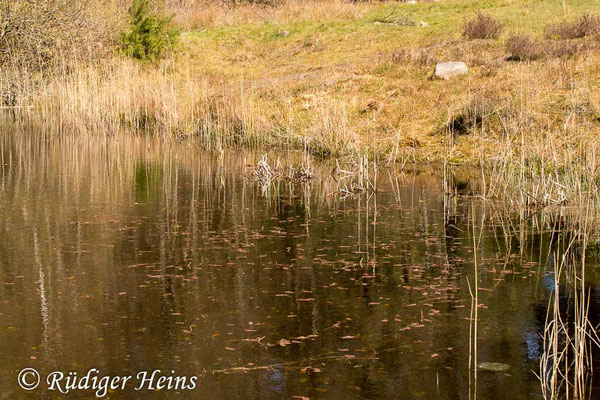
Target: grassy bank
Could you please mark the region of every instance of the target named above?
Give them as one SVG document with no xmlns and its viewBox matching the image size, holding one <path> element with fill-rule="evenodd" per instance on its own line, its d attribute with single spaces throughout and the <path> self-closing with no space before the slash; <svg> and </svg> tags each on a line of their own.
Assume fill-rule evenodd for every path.
<svg viewBox="0 0 600 400">
<path fill-rule="evenodd" d="M 565 10 L 561 2 L 545 0 L 440 1 L 413 4 L 397 3 L 291 2 L 275 7 L 241 5 L 236 7 L 188 3 L 171 8 L 183 30 L 180 47 L 167 59 L 156 65 L 144 64 L 115 55 L 97 59 L 83 55 L 75 62 L 44 72 L 30 72 L 23 68 L 3 67 L 3 92 L 10 90 L 10 81 L 18 80 L 18 107 L 27 107 L 29 116 L 41 117 L 48 129 L 72 129 L 113 134 L 123 131 L 141 130 L 171 138 L 196 138 L 210 146 L 257 146 L 307 149 L 316 155 L 333 156 L 367 153 L 383 160 L 411 163 L 444 161 L 463 164 L 517 165 L 533 173 L 558 173 L 568 168 L 594 165 L 600 125 L 600 94 L 593 89 L 599 80 L 598 34 L 570 40 L 547 36 L 547 25 L 576 19 L 579 15 L 595 12 L 596 2 L 591 0 L 569 1 Z M 481 10 L 497 19 L 504 27 L 501 35 L 494 39 L 468 39 L 462 36 L 464 22 Z M 506 41 L 515 33 L 530 35 L 540 54 L 535 60 L 516 61 L 507 48 Z M 466 61 L 470 74 L 445 81 L 431 78 L 436 61 Z"/>
</svg>

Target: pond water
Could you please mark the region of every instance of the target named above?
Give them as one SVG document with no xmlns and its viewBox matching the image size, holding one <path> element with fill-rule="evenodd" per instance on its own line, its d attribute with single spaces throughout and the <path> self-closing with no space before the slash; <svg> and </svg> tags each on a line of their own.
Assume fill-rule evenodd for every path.
<svg viewBox="0 0 600 400">
<path fill-rule="evenodd" d="M 195 390 L 134 390 L 134 384 L 108 392 L 105 398 L 276 399 L 513 399 L 542 398 L 538 372 L 546 310 L 554 285 L 551 257 L 559 231 L 544 228 L 549 224 L 539 213 L 523 219 L 522 210 L 509 212 L 471 196 L 445 196 L 441 174 L 435 171 L 405 172 L 380 168 L 377 175 L 377 192 L 341 193 L 357 177 L 332 176 L 332 164 L 313 162 L 314 179 L 309 184 L 282 179 L 265 184 L 248 177 L 261 155 L 241 151 L 205 152 L 190 144 L 167 143 L 136 137 L 107 138 L 60 135 L 48 138 L 41 135 L 5 132 L 0 139 L 0 398 L 91 398 L 93 390 L 75 390 L 66 395 L 48 390 L 43 381 L 38 389 L 27 392 L 16 383 L 19 372 L 26 367 L 35 368 L 43 378 L 52 371 L 82 374 L 95 367 L 101 375 L 121 376 L 159 369 L 162 375 L 198 377 Z M 477 380 L 468 368 L 474 327 L 472 297 L 476 279 L 478 286 L 477 333 Z M 269 160 L 297 166 L 303 159 L 298 154 L 273 154 Z M 470 180 L 454 178 L 458 193 L 470 193 Z M 478 275 L 474 274 L 473 229 L 477 238 Z M 593 290 L 590 318 L 594 318 L 600 300 Z M 589 265 L 587 281 L 595 283 L 595 266 Z"/>
</svg>

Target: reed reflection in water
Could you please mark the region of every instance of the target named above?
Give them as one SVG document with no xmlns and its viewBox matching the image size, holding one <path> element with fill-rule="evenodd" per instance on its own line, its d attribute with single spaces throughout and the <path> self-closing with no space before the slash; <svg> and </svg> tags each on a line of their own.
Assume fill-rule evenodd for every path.
<svg viewBox="0 0 600 400">
<path fill-rule="evenodd" d="M 45 373 L 56 370 L 84 372 L 93 367 L 106 374 L 121 375 L 156 369 L 200 377 L 195 392 L 147 392 L 143 396 L 220 399 L 243 398 L 370 398 L 515 399 L 541 396 L 538 372 L 548 301 L 555 289 L 553 256 L 569 229 L 559 230 L 560 219 L 555 214 L 508 211 L 497 204 L 459 195 L 476 189 L 477 182 L 426 171 L 378 170 L 377 191 L 344 193 L 356 176 L 332 176 L 332 164 L 311 160 L 314 179 L 304 182 L 282 179 L 263 184 L 248 177 L 263 155 L 249 152 L 204 152 L 192 144 L 167 143 L 143 137 L 109 137 L 43 136 L 5 131 L 0 137 L 0 355 L 0 398 L 53 398 L 56 394 L 42 389 L 28 394 L 16 385 L 16 374 L 27 365 Z M 509 365 L 503 372 L 477 368 L 477 391 L 473 393 L 469 358 L 473 284 L 477 280 L 477 361 Z M 600 300 L 596 290 L 595 260 L 589 258 L 586 281 L 590 288 L 590 319 Z M 268 159 L 288 166 L 307 162 L 298 154 L 270 154 Z M 132 390 L 112 393 L 113 398 L 135 398 L 141 394 Z M 478 277 L 474 276 L 474 249 L 477 253 Z"/>
</svg>

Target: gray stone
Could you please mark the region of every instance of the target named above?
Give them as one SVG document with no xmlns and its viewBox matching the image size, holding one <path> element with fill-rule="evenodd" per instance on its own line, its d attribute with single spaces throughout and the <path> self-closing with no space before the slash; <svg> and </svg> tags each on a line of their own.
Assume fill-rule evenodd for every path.
<svg viewBox="0 0 600 400">
<path fill-rule="evenodd" d="M 442 63 L 438 63 L 435 68 L 435 77 L 443 79 L 449 79 L 455 76 L 464 75 L 468 74 L 468 69 L 467 65 L 463 62 L 444 62 Z"/>
</svg>

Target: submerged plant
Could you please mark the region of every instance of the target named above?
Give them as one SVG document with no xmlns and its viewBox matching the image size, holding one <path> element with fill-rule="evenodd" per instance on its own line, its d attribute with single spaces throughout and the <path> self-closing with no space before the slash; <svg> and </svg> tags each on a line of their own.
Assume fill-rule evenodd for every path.
<svg viewBox="0 0 600 400">
<path fill-rule="evenodd" d="M 155 61 L 163 57 L 165 53 L 176 45 L 179 39 L 179 32 L 172 23 L 172 16 L 168 17 L 158 15 L 152 8 L 150 0 L 133 0 L 129 13 L 131 20 L 130 30 L 122 34 L 122 47 L 125 54 L 132 57 L 142 60 Z"/>
</svg>

